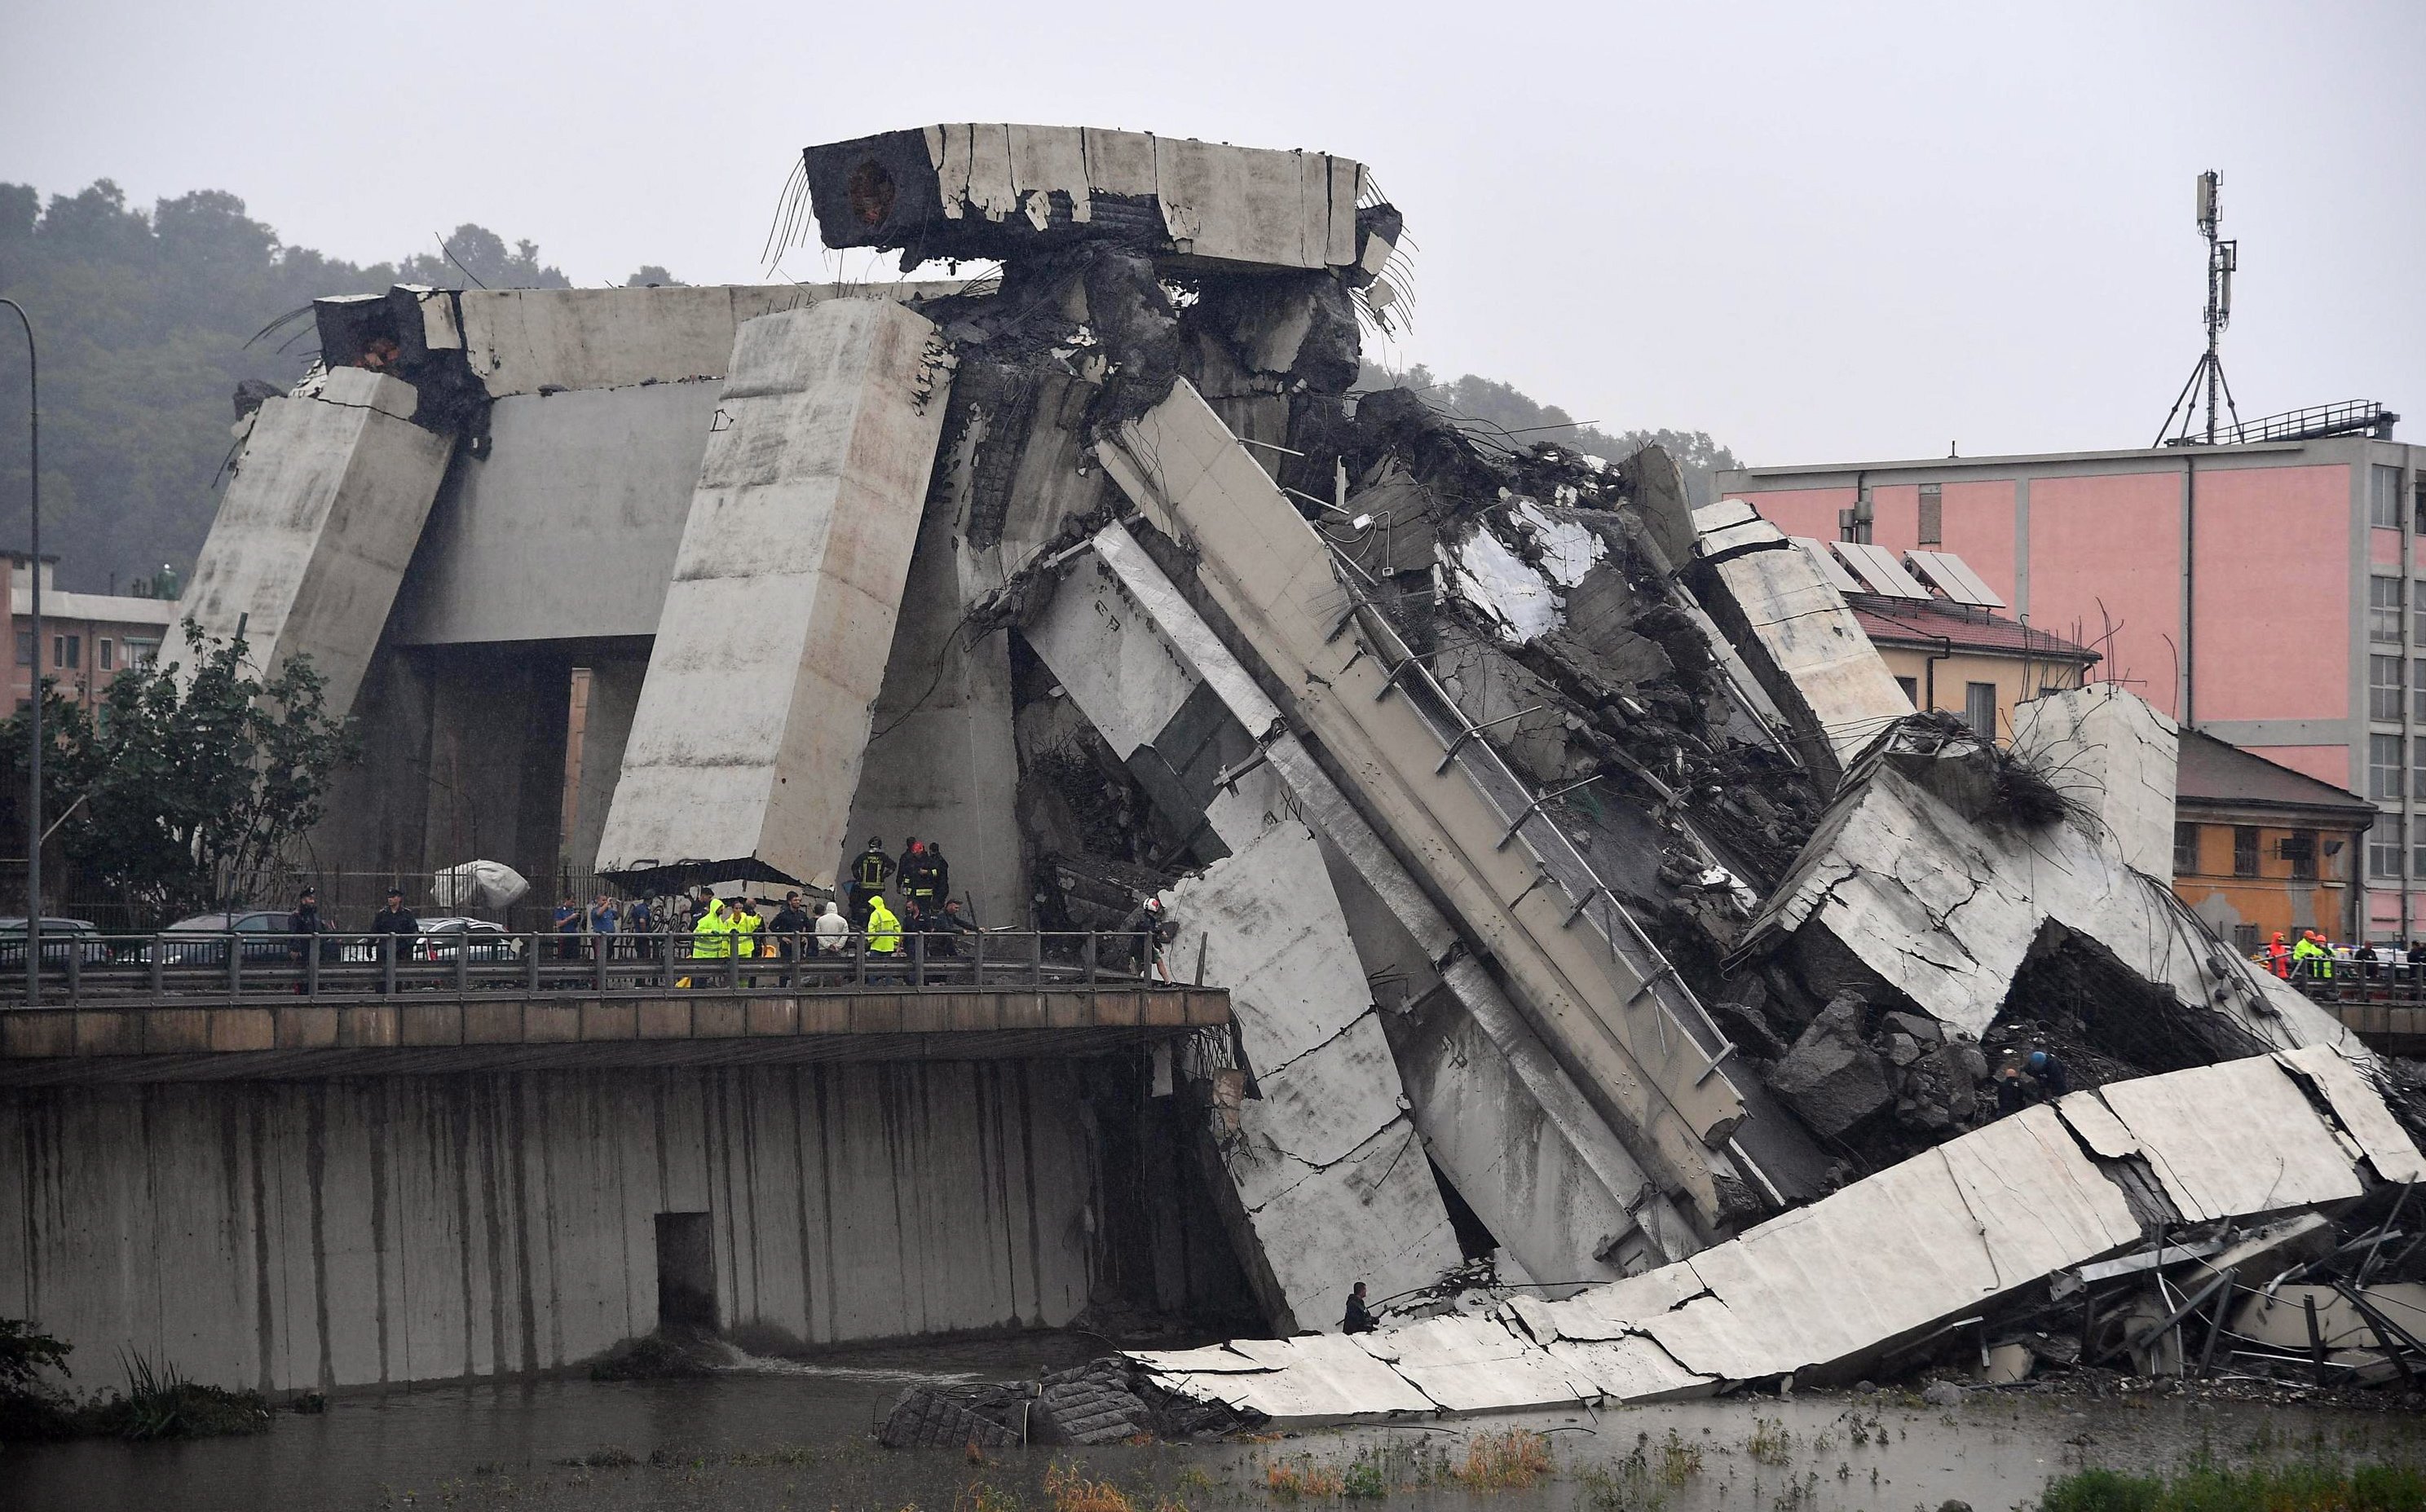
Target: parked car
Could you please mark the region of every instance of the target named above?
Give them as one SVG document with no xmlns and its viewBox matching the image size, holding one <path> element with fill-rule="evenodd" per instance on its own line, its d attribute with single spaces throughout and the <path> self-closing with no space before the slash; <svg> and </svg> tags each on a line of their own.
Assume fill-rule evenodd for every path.
<svg viewBox="0 0 2426 1512">
<path fill-rule="evenodd" d="M 503 925 L 484 920 L 460 916 L 443 916 L 420 921 L 421 933 L 410 938 L 409 949 L 398 957 L 399 961 L 451 962 L 467 948 L 472 962 L 491 962 L 519 959 L 522 954 L 522 941 L 509 936 Z M 348 936 L 342 956 L 348 964 L 371 964 L 380 960 L 380 940 L 372 935 Z"/>
<path fill-rule="evenodd" d="M 228 935 L 242 937 L 242 959 L 246 962 L 287 962 L 292 960 L 291 941 L 283 937 L 291 915 L 274 909 L 203 914 L 180 920 L 161 931 L 166 964 L 176 966 L 223 965 L 227 962 Z M 129 958 L 149 964 L 155 946 L 147 944 L 134 951 Z"/>
<path fill-rule="evenodd" d="M 111 946 L 100 940 L 97 925 L 90 921 L 43 916 L 40 925 L 42 938 L 41 956 L 44 967 L 65 969 L 73 944 L 81 964 L 93 965 L 107 963 L 112 957 Z M 0 918 L 0 967 L 13 965 L 22 970 L 25 961 L 26 918 L 22 916 Z"/>
</svg>

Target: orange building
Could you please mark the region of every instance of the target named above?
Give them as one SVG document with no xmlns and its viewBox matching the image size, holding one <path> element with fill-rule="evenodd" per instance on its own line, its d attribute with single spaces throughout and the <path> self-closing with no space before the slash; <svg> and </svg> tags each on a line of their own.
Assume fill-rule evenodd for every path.
<svg viewBox="0 0 2426 1512">
<path fill-rule="evenodd" d="M 2357 868 L 2377 808 L 2357 796 L 2196 731 L 2180 732 L 2176 788 L 2174 890 L 2191 909 L 2244 955 L 2257 950 L 2278 930 L 2294 941 L 2302 929 L 2316 928 L 2337 942 L 2355 941 L 2364 914 Z"/>
</svg>

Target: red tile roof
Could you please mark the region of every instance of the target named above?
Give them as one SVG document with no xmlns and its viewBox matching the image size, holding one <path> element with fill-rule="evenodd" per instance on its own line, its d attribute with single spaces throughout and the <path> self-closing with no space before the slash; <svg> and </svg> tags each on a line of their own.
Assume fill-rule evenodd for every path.
<svg viewBox="0 0 2426 1512">
<path fill-rule="evenodd" d="M 2101 659 L 2099 653 L 2063 637 L 2011 620 L 1985 609 L 1957 604 L 1944 600 L 1922 601 L 1853 593 L 1845 599 L 1866 633 L 1877 643 L 1934 649 L 1949 641 L 1957 651 L 2079 662 L 2084 666 Z"/>
</svg>

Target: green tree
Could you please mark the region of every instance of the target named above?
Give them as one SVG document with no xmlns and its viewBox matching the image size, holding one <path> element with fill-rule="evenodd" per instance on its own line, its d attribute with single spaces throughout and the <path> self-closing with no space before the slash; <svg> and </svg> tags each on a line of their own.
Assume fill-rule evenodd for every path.
<svg viewBox="0 0 2426 1512">
<path fill-rule="evenodd" d="M 46 690 L 44 807 L 63 857 L 88 881 L 123 900 L 135 914 L 167 918 L 264 897 L 288 859 L 291 844 L 321 821 L 332 774 L 360 757 L 352 726 L 326 713 L 323 680 L 303 655 L 291 659 L 266 682 L 249 663 L 246 640 L 208 637 L 189 619 L 184 628 L 190 668 L 174 661 L 120 673 L 92 713 Z M 0 728 L 0 749 L 8 754 L 0 792 L 22 793 L 29 732 L 21 714 Z"/>
</svg>

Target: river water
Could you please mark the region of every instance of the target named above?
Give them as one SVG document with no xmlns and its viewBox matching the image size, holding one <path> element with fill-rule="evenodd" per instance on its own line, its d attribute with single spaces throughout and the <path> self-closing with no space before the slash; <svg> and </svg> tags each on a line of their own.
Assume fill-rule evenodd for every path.
<svg viewBox="0 0 2426 1512">
<path fill-rule="evenodd" d="M 1261 1441 L 1002 1453 L 980 1464 L 957 1452 L 885 1453 L 867 1435 L 905 1383 L 1021 1377 L 1101 1352 L 1101 1342 L 1071 1334 L 836 1353 L 811 1362 L 750 1360 L 711 1379 L 610 1383 L 577 1379 L 439 1388 L 337 1399 L 320 1415 L 280 1414 L 272 1431 L 251 1438 L 157 1444 L 90 1441 L 12 1450 L 0 1462 L 0 1505 L 15 1512 L 294 1509 L 802 1507 L 1052 1508 L 1047 1481 L 1076 1475 L 1122 1487 L 1139 1510 L 1283 1504 L 1272 1487 L 1357 1474 L 1400 1507 L 1597 1508 L 1634 1512 L 1755 1507 L 1767 1512 L 1932 1508 L 1953 1497 L 1983 1511 L 2030 1504 L 2051 1475 L 2088 1465 L 2166 1470 L 2201 1454 L 2238 1463 L 2255 1455 L 2426 1457 L 2426 1424 L 2416 1413 L 2316 1409 L 2139 1396 L 2102 1398 L 1980 1393 L 1952 1410 L 1925 1407 L 1899 1393 L 1801 1395 L 1305 1433 Z M 1473 1436 L 1513 1424 L 1546 1434 L 1554 1470 L 1528 1488 L 1481 1495 L 1444 1472 L 1464 1462 Z"/>
</svg>

